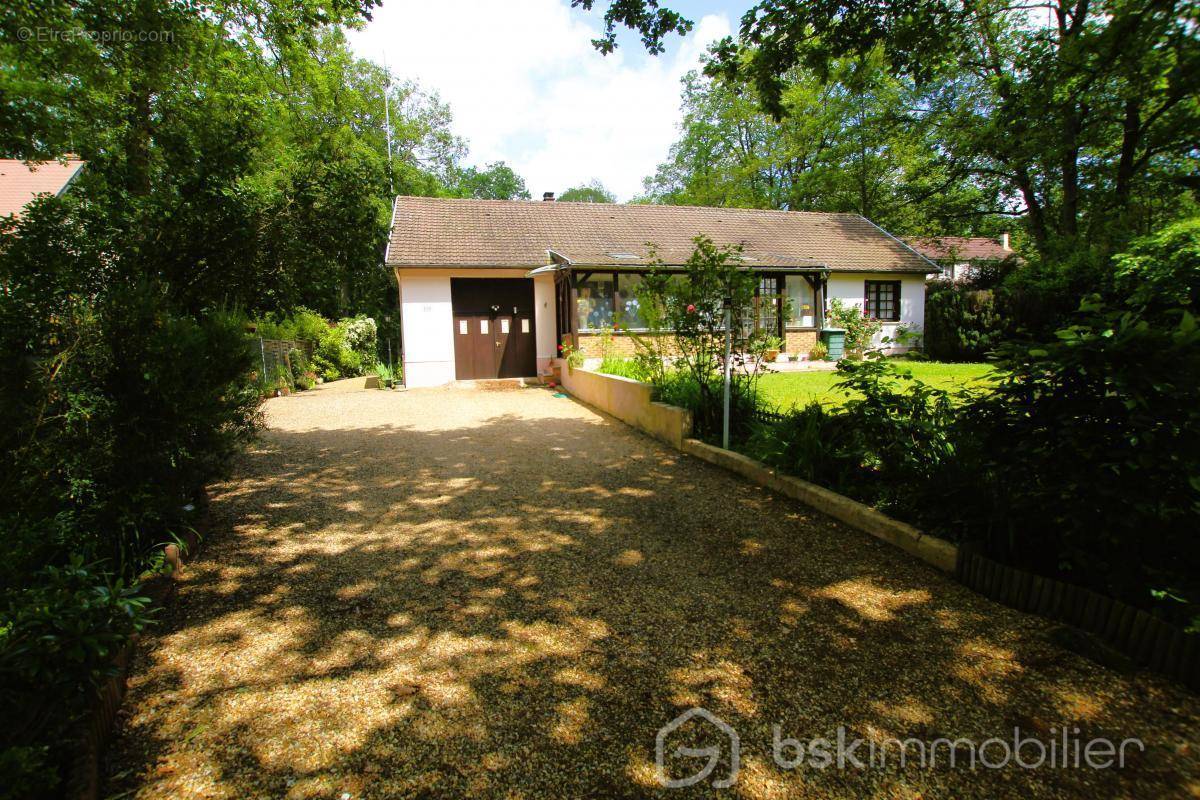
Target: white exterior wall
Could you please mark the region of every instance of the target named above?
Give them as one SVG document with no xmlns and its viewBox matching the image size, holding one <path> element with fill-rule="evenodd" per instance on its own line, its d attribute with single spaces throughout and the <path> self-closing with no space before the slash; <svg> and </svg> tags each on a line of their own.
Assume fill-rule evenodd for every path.
<svg viewBox="0 0 1200 800">
<path fill-rule="evenodd" d="M 918 274 L 831 272 L 828 281 L 827 302 L 835 298 L 840 299 L 844 305 L 856 307 L 861 314 L 865 296 L 865 280 L 897 280 L 901 281 L 900 296 L 900 322 L 882 322 L 882 328 L 872 344 L 879 347 L 883 338 L 895 339 L 897 328 L 903 326 L 909 331 L 921 333 L 924 327 L 925 276 Z M 891 346 L 888 352 L 898 352 L 911 348 Z"/>
<path fill-rule="evenodd" d="M 404 382 L 409 388 L 445 385 L 455 380 L 453 330 L 450 281 L 451 277 L 474 278 L 523 278 L 528 270 L 412 268 L 396 270 L 402 321 Z M 555 299 L 553 275 L 534 276 L 534 321 L 536 332 L 537 369 L 544 370 L 556 355 L 555 326 Z"/>
</svg>

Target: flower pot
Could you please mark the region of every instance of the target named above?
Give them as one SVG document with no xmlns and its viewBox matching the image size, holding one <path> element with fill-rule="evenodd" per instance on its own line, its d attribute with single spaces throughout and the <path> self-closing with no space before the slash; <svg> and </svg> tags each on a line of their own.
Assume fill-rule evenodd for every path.
<svg viewBox="0 0 1200 800">
<path fill-rule="evenodd" d="M 770 362 L 774 362 L 778 358 L 779 354 L 779 350 L 766 350 L 766 360 Z"/>
</svg>

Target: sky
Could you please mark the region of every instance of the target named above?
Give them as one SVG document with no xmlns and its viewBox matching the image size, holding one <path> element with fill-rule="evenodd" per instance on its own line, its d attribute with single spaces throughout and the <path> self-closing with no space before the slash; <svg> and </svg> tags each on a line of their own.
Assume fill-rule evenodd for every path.
<svg viewBox="0 0 1200 800">
<path fill-rule="evenodd" d="M 534 198 L 598 179 L 623 202 L 642 192 L 642 178 L 652 174 L 677 137 L 680 118 L 680 78 L 697 65 L 708 44 L 734 32 L 749 1 L 683 0 L 665 3 L 696 23 L 688 37 L 673 36 L 665 54 L 650 57 L 634 34 L 623 32 L 617 52 L 603 57 L 590 43 L 602 33 L 606 0 L 597 0 L 593 13 L 571 8 L 569 0 L 385 0 L 362 31 L 349 31 L 349 40 L 359 56 L 387 64 L 398 78 L 415 79 L 427 90 L 435 90 L 451 107 L 454 131 L 469 145 L 468 165 L 505 161 L 523 177 Z"/>
</svg>

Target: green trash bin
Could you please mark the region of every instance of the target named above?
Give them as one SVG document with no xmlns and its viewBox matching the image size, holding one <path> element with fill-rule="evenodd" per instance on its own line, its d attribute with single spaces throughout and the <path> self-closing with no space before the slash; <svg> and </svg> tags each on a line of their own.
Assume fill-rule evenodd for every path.
<svg viewBox="0 0 1200 800">
<path fill-rule="evenodd" d="M 835 328 L 830 327 L 822 329 L 821 334 L 821 338 L 827 349 L 827 359 L 833 361 L 838 361 L 844 356 L 845 342 L 845 329 Z"/>
</svg>

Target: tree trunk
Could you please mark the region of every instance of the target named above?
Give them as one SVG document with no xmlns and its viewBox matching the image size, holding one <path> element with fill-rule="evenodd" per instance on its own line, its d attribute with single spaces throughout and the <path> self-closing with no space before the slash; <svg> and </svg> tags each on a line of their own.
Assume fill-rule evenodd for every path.
<svg viewBox="0 0 1200 800">
<path fill-rule="evenodd" d="M 129 95 L 130 116 L 126 141 L 126 158 L 127 188 L 133 196 L 147 196 L 151 189 L 150 169 L 151 107 L 150 94 L 143 78 L 139 75 L 135 80 L 135 84 Z"/>
<path fill-rule="evenodd" d="M 1015 169 L 1016 181 L 1027 207 L 1030 233 L 1039 252 L 1045 253 L 1048 243 L 1048 234 L 1046 226 L 1044 211 L 1034 188 L 1027 169 L 1022 166 Z"/>
<path fill-rule="evenodd" d="M 1135 160 L 1141 137 L 1141 100 L 1136 98 L 1126 100 L 1123 124 L 1123 134 L 1115 184 L 1115 197 L 1118 212 L 1123 214 L 1127 209 L 1131 199 Z"/>
<path fill-rule="evenodd" d="M 154 50 L 158 45 L 147 42 L 135 41 L 128 46 L 130 86 L 127 97 L 128 109 L 127 133 L 125 137 L 127 188 L 133 196 L 147 196 L 151 187 L 150 158 L 152 131 L 151 113 L 152 109 L 152 71 L 155 66 Z M 152 0 L 138 0 L 129 26 L 132 30 L 147 31 L 163 27 L 157 23 L 158 15 Z"/>
<path fill-rule="evenodd" d="M 1063 130 L 1064 143 L 1061 160 L 1061 179 L 1062 203 L 1060 211 L 1060 234 L 1071 239 L 1077 235 L 1078 208 L 1079 197 L 1078 177 L 1079 138 L 1081 130 L 1081 113 L 1075 108 L 1070 108 L 1065 115 Z"/>
</svg>

